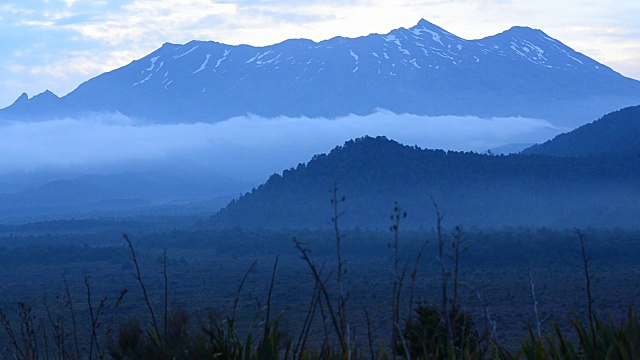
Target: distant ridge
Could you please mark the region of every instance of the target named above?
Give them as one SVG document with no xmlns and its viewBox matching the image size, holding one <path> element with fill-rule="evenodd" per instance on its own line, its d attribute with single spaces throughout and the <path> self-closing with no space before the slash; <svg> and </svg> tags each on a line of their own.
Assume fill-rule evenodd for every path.
<svg viewBox="0 0 640 360">
<path fill-rule="evenodd" d="M 83 218 L 97 216 L 129 216 L 136 213 L 148 214 L 155 210 L 165 208 L 170 211 L 189 206 L 195 207 L 208 202 L 220 207 L 239 193 L 251 188 L 251 184 L 222 175 L 208 168 L 192 162 L 184 161 L 172 161 L 164 165 L 146 170 L 121 172 L 105 175 L 89 174 L 78 176 L 69 175 L 63 180 L 56 180 L 10 193 L 0 193 L 0 223 L 30 222 L 51 219 Z"/>
<path fill-rule="evenodd" d="M 640 155 L 640 106 L 633 106 L 610 113 L 597 120 L 582 126 L 570 132 L 562 134 L 542 144 L 532 146 L 522 151 L 523 154 L 533 154 L 581 157 L 595 155 L 607 155 L 619 154 Z"/>
<path fill-rule="evenodd" d="M 416 26 L 355 38 L 336 37 L 319 43 L 303 39 L 289 40 L 267 47 L 233 46 L 211 41 L 194 41 L 184 44 L 165 44 L 154 52 L 125 66 L 90 79 L 62 98 L 46 94 L 29 99 L 24 94 L 12 105 L 0 111 L 0 119 L 24 121 L 83 116 L 89 113 L 116 112 L 152 123 L 179 123 L 214 122 L 249 114 L 267 117 L 283 116 L 336 117 L 351 114 L 366 115 L 383 108 L 396 113 L 431 115 L 519 116 L 546 119 L 557 125 L 576 127 L 602 114 L 640 102 L 640 82 L 623 76 L 604 65 L 572 49 L 540 30 L 523 27 L 514 27 L 499 34 L 477 40 L 463 39 L 425 20 L 420 20 Z"/>
</svg>

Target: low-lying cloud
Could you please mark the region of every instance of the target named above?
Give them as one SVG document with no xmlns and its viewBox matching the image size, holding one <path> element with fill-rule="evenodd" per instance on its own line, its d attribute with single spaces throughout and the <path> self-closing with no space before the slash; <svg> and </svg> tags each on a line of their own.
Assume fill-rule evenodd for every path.
<svg viewBox="0 0 640 360">
<path fill-rule="evenodd" d="M 246 180 L 261 181 L 271 174 L 307 161 L 315 154 L 327 152 L 346 141 L 357 137 L 382 135 L 408 145 L 417 145 L 421 147 L 481 152 L 510 143 L 531 143 L 542 142 L 565 130 L 553 126 L 545 120 L 522 118 L 490 118 L 449 116 L 429 117 L 380 111 L 366 116 L 347 116 L 335 119 L 278 117 L 270 119 L 253 116 L 239 117 L 216 123 L 158 125 L 140 124 L 119 114 L 95 116 L 91 118 L 55 120 L 31 123 L 5 122 L 0 125 L 0 173 L 18 170 L 36 170 L 40 168 L 100 167 L 135 162 L 139 164 L 149 160 L 160 160 L 170 157 L 184 157 L 211 167 L 221 173 Z"/>
</svg>

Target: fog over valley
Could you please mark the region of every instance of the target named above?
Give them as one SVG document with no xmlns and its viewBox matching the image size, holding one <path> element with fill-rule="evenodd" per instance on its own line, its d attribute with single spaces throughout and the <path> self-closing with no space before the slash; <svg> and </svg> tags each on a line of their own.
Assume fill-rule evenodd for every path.
<svg viewBox="0 0 640 360">
<path fill-rule="evenodd" d="M 0 152 L 12 155 L 0 158 L 1 173 L 16 172 L 30 172 L 55 169 L 79 172 L 106 173 L 138 169 L 146 163 L 150 166 L 163 159 L 185 158 L 204 165 L 222 174 L 259 184 L 270 175 L 309 160 L 313 155 L 326 152 L 350 139 L 365 136 L 386 136 L 405 144 L 436 149 L 482 152 L 512 143 L 523 144 L 541 143 L 566 130 L 552 125 L 545 120 L 522 118 L 489 118 L 449 116 L 432 117 L 379 111 L 366 117 L 353 115 L 334 119 L 277 117 L 265 118 L 254 116 L 238 117 L 216 123 L 176 124 L 162 125 L 145 123 L 117 114 L 102 114 L 79 119 L 64 119 L 34 122 L 0 122 Z"/>
</svg>

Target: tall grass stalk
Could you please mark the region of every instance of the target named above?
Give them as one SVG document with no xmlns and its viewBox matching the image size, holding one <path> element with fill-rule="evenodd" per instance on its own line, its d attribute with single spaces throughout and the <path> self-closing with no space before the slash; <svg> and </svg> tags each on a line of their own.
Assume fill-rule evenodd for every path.
<svg viewBox="0 0 640 360">
<path fill-rule="evenodd" d="M 152 321 L 153 328 L 156 334 L 160 334 L 154 311 L 149 298 L 146 287 L 142 279 L 141 274 L 140 268 L 134 248 L 132 242 L 127 234 L 123 234 L 122 236 L 129 248 L 131 253 L 131 259 L 135 267 L 136 271 L 136 278 L 140 286 L 143 293 L 143 297 L 148 310 L 151 317 Z"/>
</svg>

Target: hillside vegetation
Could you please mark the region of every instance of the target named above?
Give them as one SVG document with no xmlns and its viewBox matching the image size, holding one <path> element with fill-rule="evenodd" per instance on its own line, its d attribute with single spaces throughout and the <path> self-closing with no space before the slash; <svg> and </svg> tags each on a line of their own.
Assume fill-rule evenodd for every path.
<svg viewBox="0 0 640 360">
<path fill-rule="evenodd" d="M 535 145 L 524 150 L 522 154 L 534 154 L 573 157 L 583 157 L 606 154 L 615 155 L 640 156 L 640 106 L 635 106 L 622 109 L 605 115 L 601 118 L 588 124 L 582 126 L 570 132 L 559 135 L 543 144 Z"/>
<path fill-rule="evenodd" d="M 447 215 L 449 221 L 470 226 L 549 226 L 560 227 L 583 226 L 635 226 L 640 215 L 640 161 L 634 156 L 606 156 L 583 158 L 564 158 L 536 155 L 491 156 L 471 153 L 424 149 L 403 145 L 383 137 L 365 137 L 349 141 L 326 154 L 317 155 L 309 162 L 270 177 L 266 183 L 239 198 L 211 217 L 210 226 L 217 228 L 240 226 L 246 228 L 320 228 L 328 226 L 323 215 L 327 204 L 327 191 L 336 183 L 342 193 L 348 197 L 343 224 L 348 227 L 379 228 L 387 222 L 389 205 L 397 201 L 412 215 L 405 223 L 410 228 L 431 227 L 431 218 L 428 214 L 433 202 L 437 203 Z"/>
</svg>

